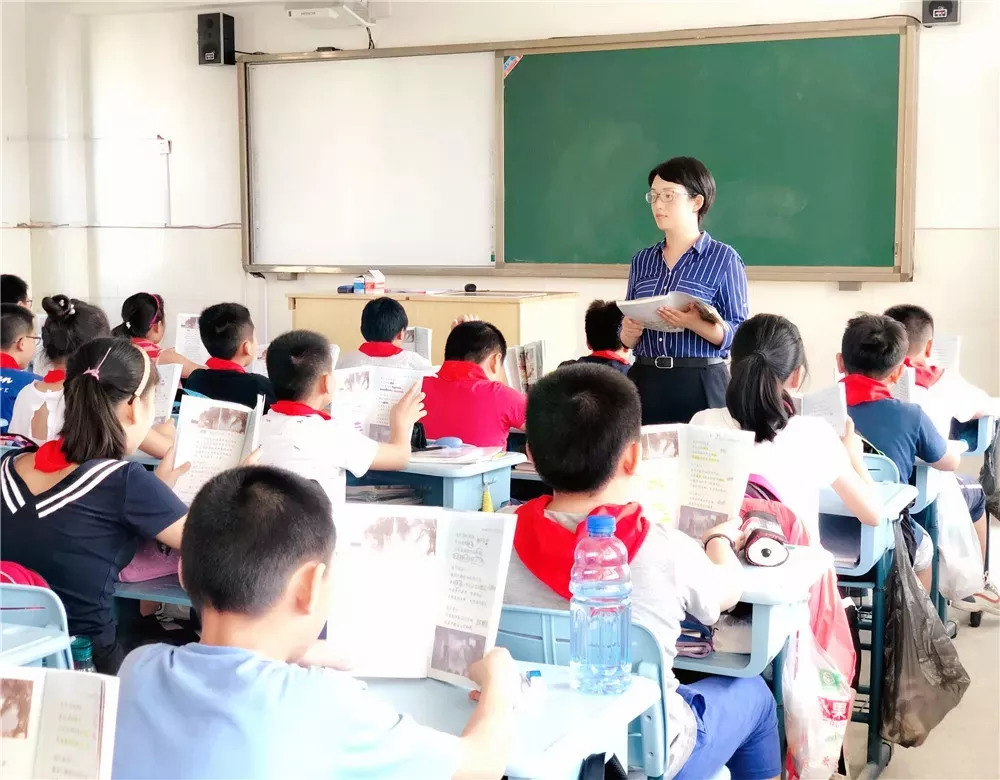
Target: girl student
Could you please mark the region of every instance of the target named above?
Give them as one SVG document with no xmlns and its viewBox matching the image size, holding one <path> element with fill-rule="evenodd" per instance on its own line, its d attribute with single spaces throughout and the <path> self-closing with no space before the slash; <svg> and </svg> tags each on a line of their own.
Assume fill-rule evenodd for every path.
<svg viewBox="0 0 1000 780">
<path fill-rule="evenodd" d="M 768 480 L 775 488 L 782 502 L 790 508 L 804 525 L 812 543 L 818 545 L 819 492 L 821 488 L 831 487 L 860 521 L 868 525 L 879 525 L 879 516 L 869 488 L 871 480 L 863 459 L 863 444 L 848 417 L 846 434 L 841 440 L 826 420 L 794 414 L 790 394 L 801 387 L 807 371 L 804 347 L 798 328 L 786 318 L 771 314 L 759 314 L 742 323 L 735 334 L 732 346 L 732 377 L 726 393 L 726 408 L 705 410 L 693 416 L 691 423 L 695 425 L 735 428 L 754 432 L 756 442 L 753 470 Z"/>
<path fill-rule="evenodd" d="M 153 361 L 160 364 L 180 364 L 182 367 L 181 376 L 186 379 L 193 371 L 203 367 L 181 355 L 172 348 L 162 349 L 160 345 L 165 334 L 165 311 L 162 295 L 140 292 L 126 298 L 121 309 L 122 323 L 113 329 L 112 335 L 129 339 L 146 352 Z"/>
<path fill-rule="evenodd" d="M 0 493 L 4 507 L 4 557 L 39 573 L 59 596 L 67 611 L 70 634 L 87 637 L 93 642 L 96 670 L 113 675 L 124 657 L 112 608 L 112 592 L 120 571 L 133 558 L 140 540 L 153 538 L 178 550 L 187 508 L 170 488 L 188 467 L 175 468 L 171 451 L 154 472 L 123 458 L 136 450 L 149 432 L 154 411 L 155 366 L 144 351 L 120 338 L 100 337 L 81 346 L 66 362 L 63 396 L 65 414 L 60 436 L 39 446 L 8 453 L 0 459 Z"/>
</svg>

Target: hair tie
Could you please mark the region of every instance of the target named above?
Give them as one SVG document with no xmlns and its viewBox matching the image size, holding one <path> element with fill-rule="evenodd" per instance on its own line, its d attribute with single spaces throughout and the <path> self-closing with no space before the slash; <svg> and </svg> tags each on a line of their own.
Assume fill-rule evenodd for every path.
<svg viewBox="0 0 1000 780">
<path fill-rule="evenodd" d="M 100 370 L 111 351 L 111 347 L 109 347 L 105 354 L 96 366 L 88 369 L 83 372 L 83 375 L 91 376 L 100 382 Z"/>
<path fill-rule="evenodd" d="M 131 325 L 130 322 L 126 321 L 125 320 L 124 324 L 127 329 L 131 329 Z"/>
</svg>

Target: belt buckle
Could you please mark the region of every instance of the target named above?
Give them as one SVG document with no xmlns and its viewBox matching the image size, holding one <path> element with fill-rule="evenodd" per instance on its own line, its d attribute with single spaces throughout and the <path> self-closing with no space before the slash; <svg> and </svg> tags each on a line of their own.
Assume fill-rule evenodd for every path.
<svg viewBox="0 0 1000 780">
<path fill-rule="evenodd" d="M 672 369 L 674 366 L 674 358 L 671 356 L 659 356 L 654 359 L 654 367 L 661 369 Z M 662 364 L 661 361 L 665 361 Z"/>
</svg>

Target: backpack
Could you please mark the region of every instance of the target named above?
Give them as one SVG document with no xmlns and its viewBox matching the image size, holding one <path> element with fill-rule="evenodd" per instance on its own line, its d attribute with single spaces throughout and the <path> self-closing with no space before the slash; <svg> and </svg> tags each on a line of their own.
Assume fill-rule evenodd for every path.
<svg viewBox="0 0 1000 780">
<path fill-rule="evenodd" d="M 987 514 L 1000 519 L 1000 421 L 995 428 L 992 442 L 984 453 L 983 464 L 980 472 L 979 479 L 985 493 Z"/>
</svg>

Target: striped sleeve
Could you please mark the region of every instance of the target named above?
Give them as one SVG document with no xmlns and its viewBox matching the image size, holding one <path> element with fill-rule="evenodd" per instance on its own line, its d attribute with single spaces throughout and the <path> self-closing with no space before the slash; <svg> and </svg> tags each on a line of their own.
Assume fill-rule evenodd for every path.
<svg viewBox="0 0 1000 780">
<path fill-rule="evenodd" d="M 724 354 L 730 349 L 736 330 L 748 318 L 748 293 L 745 266 L 740 256 L 734 250 L 726 268 L 716 297 L 718 311 L 725 321 L 723 341 L 719 347 L 719 351 Z"/>
</svg>

